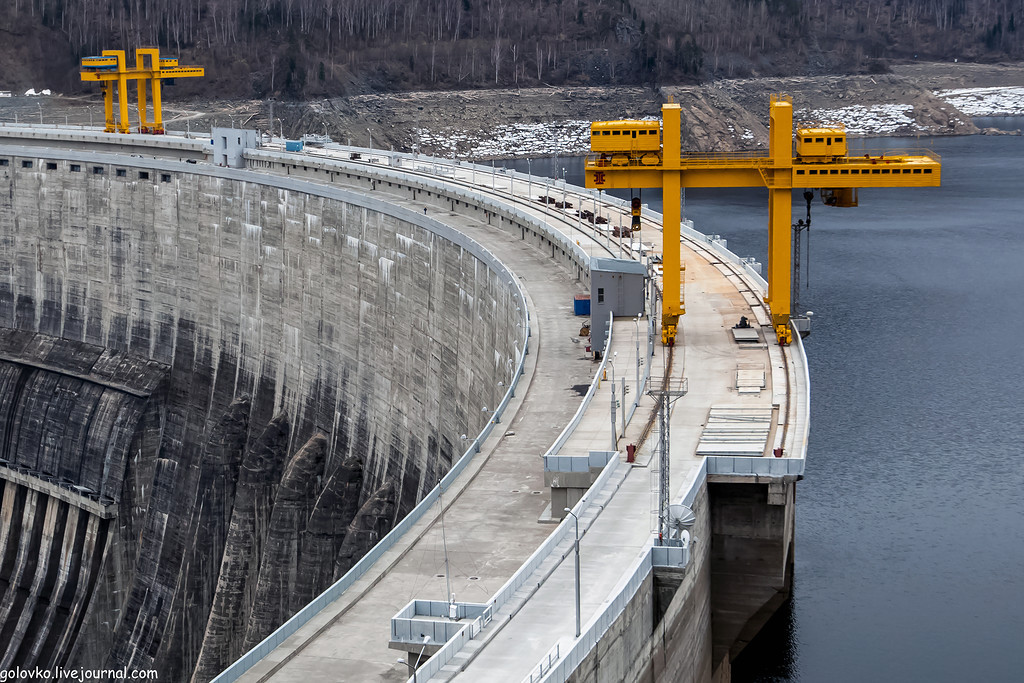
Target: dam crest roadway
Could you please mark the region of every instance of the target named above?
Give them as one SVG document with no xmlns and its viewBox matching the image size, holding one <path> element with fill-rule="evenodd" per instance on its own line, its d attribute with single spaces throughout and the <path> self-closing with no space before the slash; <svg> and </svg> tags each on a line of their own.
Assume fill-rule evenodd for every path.
<svg viewBox="0 0 1024 683">
<path fill-rule="evenodd" d="M 152 450 L 151 468 L 169 468 L 166 447 L 153 446 L 172 429 L 157 400 L 181 363 L 182 334 L 155 321 L 146 335 L 128 330 L 106 373 L 97 364 L 70 369 L 49 351 L 66 339 L 74 357 L 105 353 L 120 291 L 104 292 L 87 266 L 83 299 L 110 301 L 90 334 L 91 316 L 73 324 L 77 272 L 44 246 L 48 221 L 67 225 L 78 192 L 107 193 L 109 228 L 116 228 L 127 196 L 146 197 L 131 216 L 175 223 L 156 230 L 151 243 L 167 264 L 197 252 L 195 276 L 141 266 L 139 278 L 180 313 L 197 309 L 197 326 L 238 351 L 236 377 L 217 409 L 244 415 L 241 393 L 255 406 L 261 391 L 274 398 L 246 423 L 258 431 L 279 413 L 295 424 L 291 461 L 302 448 L 339 468 L 371 433 L 398 445 L 364 461 L 359 508 L 405 516 L 393 530 L 362 528 L 359 558 L 332 576 L 326 594 L 299 602 L 267 592 L 263 569 L 247 588 L 281 605 L 282 621 L 230 636 L 232 658 L 217 659 L 213 613 L 220 597 L 202 596 L 191 620 L 202 624 L 196 636 L 173 616 L 177 587 L 161 602 L 141 588 L 142 564 L 127 584 L 98 558 L 88 594 L 78 597 L 81 644 L 47 650 L 47 641 L 5 654 L 9 663 L 52 650 L 66 661 L 161 662 L 161 639 L 187 644 L 192 660 L 178 664 L 178 679 L 283 681 L 342 676 L 346 680 L 413 680 L 453 680 L 729 680 L 729 663 L 788 596 L 792 578 L 795 483 L 803 474 L 808 428 L 809 388 L 803 345 L 777 346 L 757 266 L 728 252 L 723 242 L 683 225 L 686 308 L 673 352 L 661 345 L 649 301 L 643 314 L 615 317 L 602 359 L 589 358 L 574 297 L 591 292 L 592 267 L 621 266 L 619 255 L 639 261 L 659 287 L 660 215 L 646 211 L 637 249 L 577 215 L 579 207 L 628 225 L 629 208 L 623 201 L 556 181 L 448 160 L 331 145 L 287 153 L 281 140 L 238 151 L 229 168 L 215 163 L 209 139 L 102 134 L 87 130 L 0 126 L 0 160 L 5 160 L 3 238 L 5 364 L 99 386 L 140 417 L 133 444 Z M 31 527 L 30 507 L 51 499 L 95 520 L 132 518 L 132 538 L 107 541 L 105 552 L 167 566 L 145 552 L 153 513 L 111 493 L 78 490 L 81 472 L 53 475 L 4 455 L 4 545 L 15 548 L 14 511 Z M 340 422 L 355 409 L 307 411 L 303 390 L 332 361 L 357 374 L 344 339 L 356 338 L 355 361 L 369 364 L 363 376 L 343 386 L 369 386 L 369 409 L 414 431 L 432 425 L 438 437 L 410 446 L 373 421 L 342 439 Z M 670 392 L 670 502 L 693 511 L 682 537 L 658 542 L 658 390 Z M 240 323 L 210 323 L 203 306 L 238 286 Z M 47 582 L 10 550 L 8 583 L 41 595 Z M 198 597 L 229 565 L 181 572 L 166 585 L 195 583 Z M 142 624 L 127 638 L 123 621 L 101 638 L 82 634 L 129 609 Z M 315 316 L 338 328 L 330 343 L 309 351 Z M 192 215 L 205 230 L 218 226 L 217 250 L 179 226 Z M 226 495 L 216 476 L 196 473 L 194 487 L 214 498 Z M 579 519 L 580 633 L 576 634 L 574 544 Z M 33 613 L 5 596 L 1 615 L 30 623 Z M 338 262 L 305 265 L 329 242 L 338 242 Z M 225 425 L 209 443 L 230 442 L 231 423 L 207 416 L 196 423 Z M 397 271 L 422 258 L 409 286 Z M 127 463 L 128 479 L 161 481 Z M 332 223 L 359 225 L 345 237 L 331 235 Z M 351 273 L 375 293 L 359 301 Z M 92 257 L 87 239 L 73 246 L 87 265 Z M 144 317 L 136 302 L 124 304 L 129 322 Z M 401 492 L 385 492 L 397 462 Z M 26 300 L 49 292 L 54 304 L 33 306 Z M 267 546 L 305 549 L 303 537 Z M 230 539 L 230 513 L 213 535 Z M 291 518 L 315 515 L 297 500 Z M 741 316 L 752 322 L 749 332 L 733 334 Z M 180 342 L 161 355 L 162 334 Z M 460 350 L 450 359 L 438 350 L 449 345 Z M 544 195 L 573 208 L 536 201 Z M 268 228 L 280 219 L 281 240 Z M 255 286 L 259 305 L 245 300 Z M 330 450 L 344 440 L 349 454 Z"/>
</svg>

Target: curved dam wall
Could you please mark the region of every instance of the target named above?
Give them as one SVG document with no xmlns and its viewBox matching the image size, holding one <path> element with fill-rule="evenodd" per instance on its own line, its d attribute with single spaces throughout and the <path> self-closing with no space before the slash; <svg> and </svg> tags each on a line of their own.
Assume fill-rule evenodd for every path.
<svg viewBox="0 0 1024 683">
<path fill-rule="evenodd" d="M 178 165 L 180 170 L 141 167 L 136 159 L 63 160 L 58 152 L 7 153 L 0 147 L 0 508 L 0 665 L 157 668 L 162 680 L 208 680 L 338 578 L 432 488 L 465 447 L 458 435 L 479 431 L 502 396 L 525 310 L 511 276 L 476 244 L 428 219 L 338 190 L 283 191 L 265 176 Z"/>
</svg>

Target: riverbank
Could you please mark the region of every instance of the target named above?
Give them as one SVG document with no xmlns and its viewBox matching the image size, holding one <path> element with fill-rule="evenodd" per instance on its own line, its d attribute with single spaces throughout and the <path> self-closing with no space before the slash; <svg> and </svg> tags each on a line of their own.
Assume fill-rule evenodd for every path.
<svg viewBox="0 0 1024 683">
<path fill-rule="evenodd" d="M 359 145 L 473 159 L 580 155 L 587 151 L 590 121 L 659 116 L 661 104 L 671 96 L 683 106 L 682 148 L 689 151 L 729 151 L 767 147 L 768 103 L 771 93 L 787 93 L 793 97 L 797 121 L 843 122 L 852 136 L 931 136 L 1007 132 L 976 128 L 972 117 L 1024 115 L 1024 64 L 994 65 L 933 63 L 892 65 L 889 74 L 723 80 L 695 86 L 571 88 L 551 88 L 374 94 L 303 102 L 229 101 L 176 103 L 170 92 L 165 105 L 166 126 L 172 130 L 208 130 L 211 125 L 269 128 L 295 138 L 305 133 L 327 134 L 336 140 Z M 98 98 L 20 97 L 0 99 L 0 120 L 9 121 L 18 116 L 30 122 L 100 124 L 103 108 Z"/>
</svg>

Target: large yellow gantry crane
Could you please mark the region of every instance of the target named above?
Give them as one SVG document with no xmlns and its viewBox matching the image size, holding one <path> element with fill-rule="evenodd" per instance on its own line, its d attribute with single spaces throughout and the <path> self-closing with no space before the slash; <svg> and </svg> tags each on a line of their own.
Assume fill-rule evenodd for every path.
<svg viewBox="0 0 1024 683">
<path fill-rule="evenodd" d="M 100 81 L 103 93 L 105 110 L 105 132 L 130 133 L 128 108 L 128 80 L 136 80 L 138 93 L 139 133 L 164 134 L 160 80 L 185 77 L 200 77 L 205 74 L 202 66 L 178 66 L 178 59 L 160 57 L 158 48 L 138 48 L 136 52 L 136 64 L 134 68 L 127 67 L 125 50 L 103 50 L 102 55 L 82 58 L 80 75 L 82 81 Z M 148 101 L 147 90 L 152 86 L 153 116 L 152 126 L 148 118 Z M 115 85 L 119 101 L 118 118 L 115 123 L 113 101 Z"/>
<path fill-rule="evenodd" d="M 591 124 L 591 153 L 585 159 L 586 188 L 605 189 L 663 188 L 663 282 L 662 337 L 664 345 L 673 345 L 679 318 L 684 312 L 682 292 L 680 230 L 681 211 L 680 192 L 683 187 L 767 187 L 769 194 L 768 289 L 766 299 L 779 344 L 791 343 L 792 189 L 797 188 L 820 189 L 826 203 L 837 206 L 857 206 L 857 188 L 939 186 L 941 169 L 939 157 L 931 152 L 916 156 L 897 154 L 848 156 L 845 130 L 841 127 L 811 127 L 798 129 L 794 157 L 792 99 L 778 94 L 770 99 L 769 153 L 681 154 L 681 108 L 672 101 L 662 106 L 662 135 L 659 141 L 657 121 L 616 121 Z"/>
</svg>

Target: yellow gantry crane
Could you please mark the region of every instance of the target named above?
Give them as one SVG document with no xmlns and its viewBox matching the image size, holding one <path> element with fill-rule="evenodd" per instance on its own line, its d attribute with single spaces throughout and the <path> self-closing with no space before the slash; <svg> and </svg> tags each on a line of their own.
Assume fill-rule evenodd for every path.
<svg viewBox="0 0 1024 683">
<path fill-rule="evenodd" d="M 662 107 L 661 137 L 656 121 L 625 121 L 595 122 L 591 127 L 591 152 L 585 159 L 586 188 L 608 189 L 663 188 L 663 290 L 662 337 L 664 345 L 673 345 L 679 318 L 684 312 L 682 293 L 680 231 L 681 208 L 680 192 L 683 187 L 766 187 L 769 192 L 768 292 L 766 297 L 779 345 L 792 342 L 791 314 L 792 240 L 791 232 L 792 192 L 794 188 L 819 189 L 826 203 L 835 206 L 857 206 L 857 188 L 939 186 L 942 165 L 938 156 L 930 152 L 919 155 L 892 153 L 848 157 L 845 130 L 840 126 L 800 128 L 797 132 L 794 157 L 792 98 L 777 94 L 770 99 L 769 153 L 742 153 L 681 154 L 681 106 L 670 101 Z"/>
<path fill-rule="evenodd" d="M 82 58 L 80 75 L 82 81 L 100 81 L 103 93 L 105 110 L 105 132 L 130 133 L 128 108 L 128 80 L 136 80 L 138 93 L 139 133 L 163 134 L 161 90 L 161 80 L 184 77 L 200 77 L 205 74 L 202 66 L 178 66 L 178 59 L 160 57 L 158 48 L 138 48 L 136 52 L 136 66 L 130 69 L 126 62 L 126 53 L 122 50 L 103 50 L 102 55 Z M 148 91 L 151 85 L 153 108 L 152 126 L 148 118 Z M 118 118 L 115 123 L 113 101 L 115 86 L 117 90 L 119 103 Z"/>
</svg>

